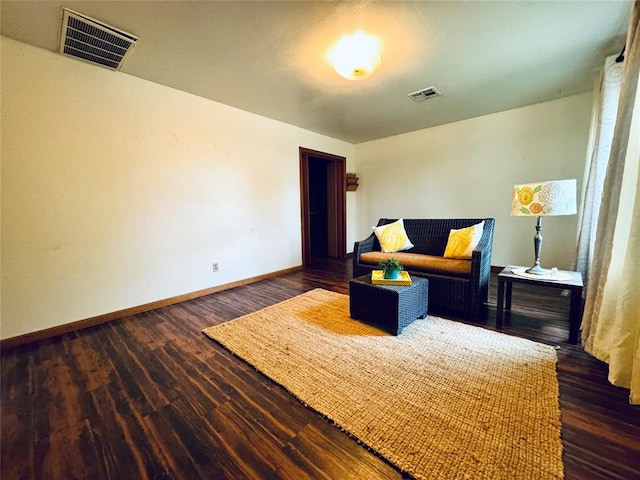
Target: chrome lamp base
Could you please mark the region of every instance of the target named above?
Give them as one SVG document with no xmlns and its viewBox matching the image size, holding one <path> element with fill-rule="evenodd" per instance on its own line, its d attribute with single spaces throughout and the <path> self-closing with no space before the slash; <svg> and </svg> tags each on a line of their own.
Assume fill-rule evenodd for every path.
<svg viewBox="0 0 640 480">
<path fill-rule="evenodd" d="M 550 272 L 548 271 L 550 270 L 542 268 L 539 264 L 535 264 L 535 265 L 525 270 L 526 273 L 538 275 L 546 275 Z"/>
<path fill-rule="evenodd" d="M 534 240 L 535 262 L 533 266 L 526 270 L 526 273 L 538 275 L 545 275 L 549 273 L 549 270 L 542 268 L 540 264 L 540 254 L 543 238 L 541 234 L 542 224 L 541 216 L 538 216 L 536 226 L 536 235 L 534 236 Z"/>
</svg>

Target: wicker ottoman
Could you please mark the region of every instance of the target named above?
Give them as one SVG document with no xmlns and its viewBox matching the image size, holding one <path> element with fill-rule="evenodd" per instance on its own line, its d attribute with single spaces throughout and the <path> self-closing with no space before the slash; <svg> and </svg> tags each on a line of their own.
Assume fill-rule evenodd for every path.
<svg viewBox="0 0 640 480">
<path fill-rule="evenodd" d="M 392 334 L 397 335 L 401 333 L 402 329 L 418 318 L 426 318 L 428 305 L 428 279 L 419 277 L 412 277 L 412 286 L 371 285 L 371 275 L 369 274 L 353 279 L 349 281 L 350 313 L 351 318 L 363 321 L 376 326 Z"/>
</svg>

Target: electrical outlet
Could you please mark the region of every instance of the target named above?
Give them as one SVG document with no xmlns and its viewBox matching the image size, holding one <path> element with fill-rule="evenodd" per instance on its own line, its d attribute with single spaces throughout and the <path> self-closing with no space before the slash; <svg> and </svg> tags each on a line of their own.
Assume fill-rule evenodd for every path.
<svg viewBox="0 0 640 480">
<path fill-rule="evenodd" d="M 213 264 L 212 262 L 212 268 L 213 272 L 218 272 L 219 270 L 219 266 L 218 262 L 214 262 Z"/>
</svg>

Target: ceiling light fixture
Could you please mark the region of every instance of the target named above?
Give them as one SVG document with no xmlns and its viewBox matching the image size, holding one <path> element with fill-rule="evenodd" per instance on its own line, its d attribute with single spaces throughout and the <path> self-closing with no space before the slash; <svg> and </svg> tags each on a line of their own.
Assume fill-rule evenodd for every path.
<svg viewBox="0 0 640 480">
<path fill-rule="evenodd" d="M 368 77 L 377 69 L 380 64 L 380 43 L 377 38 L 367 34 L 360 30 L 352 35 L 345 35 L 332 47 L 327 56 L 328 60 L 332 63 L 337 73 L 343 77 L 350 80 L 360 80 Z"/>
</svg>

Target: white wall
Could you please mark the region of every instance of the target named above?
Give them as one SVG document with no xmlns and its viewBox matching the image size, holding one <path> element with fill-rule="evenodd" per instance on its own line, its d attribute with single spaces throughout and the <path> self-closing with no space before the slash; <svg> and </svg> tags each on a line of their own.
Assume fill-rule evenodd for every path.
<svg viewBox="0 0 640 480">
<path fill-rule="evenodd" d="M 301 252 L 298 146 L 347 157 L 347 170 L 356 172 L 361 182 L 357 192 L 347 193 L 347 245 L 350 252 L 354 241 L 366 237 L 379 217 L 412 217 L 493 216 L 497 220 L 493 265 L 532 264 L 535 218 L 509 217 L 511 187 L 514 183 L 561 178 L 582 178 L 591 106 L 590 93 L 360 144 L 356 146 L 120 73 L 112 72 L 2 37 L 1 238 L 2 283 L 0 335 L 3 339 L 299 265 Z M 569 268 L 574 255 L 577 216 L 544 218 L 542 265 Z M 220 273 L 211 273 L 212 261 L 220 262 Z M 390 179 L 395 183 L 391 192 L 385 187 Z"/>
<path fill-rule="evenodd" d="M 295 266 L 301 265 L 301 236 L 298 150 L 300 146 L 347 157 L 347 171 L 356 171 L 353 145 L 136 78 L 87 64 L 2 37 L 2 145 L 2 299 L 1 338 L 7 338 Z M 354 240 L 356 196 L 348 195 L 347 241 L 351 246 Z M 214 274 L 210 263 L 219 261 L 220 271 Z"/>
<path fill-rule="evenodd" d="M 535 217 L 510 217 L 510 202 L 512 185 L 531 181 L 574 178 L 578 180 L 578 192 L 582 183 L 591 112 L 591 92 L 554 101 L 534 105 L 356 145 L 360 183 L 358 202 L 358 221 L 356 235 L 359 240 L 366 237 L 379 218 L 411 218 L 494 217 L 496 221 L 492 264 L 498 266 L 510 264 L 533 265 L 533 237 L 535 233 Z M 543 240 L 541 260 L 544 267 L 570 268 L 576 249 L 577 215 L 562 217 L 543 217 Z"/>
</svg>

